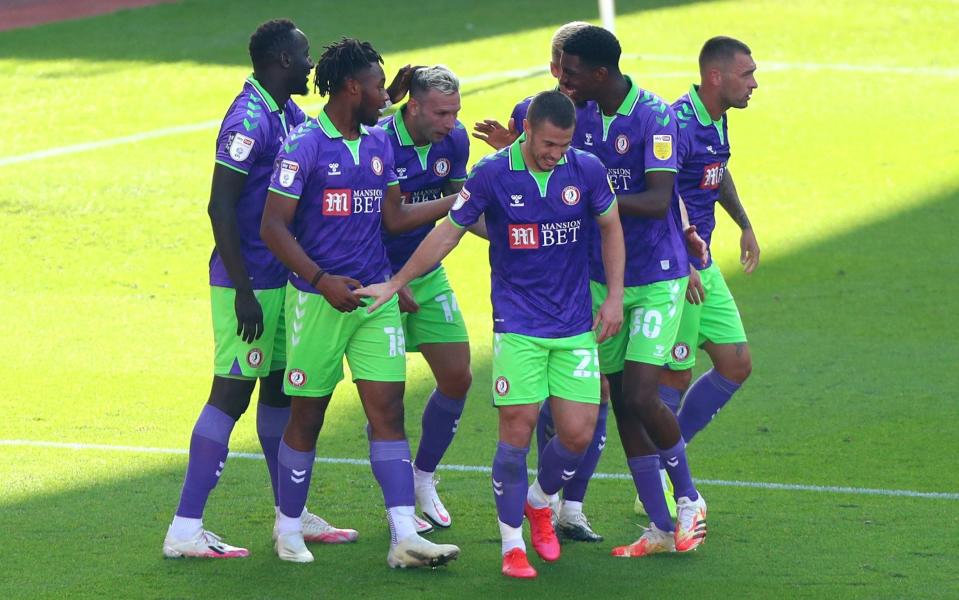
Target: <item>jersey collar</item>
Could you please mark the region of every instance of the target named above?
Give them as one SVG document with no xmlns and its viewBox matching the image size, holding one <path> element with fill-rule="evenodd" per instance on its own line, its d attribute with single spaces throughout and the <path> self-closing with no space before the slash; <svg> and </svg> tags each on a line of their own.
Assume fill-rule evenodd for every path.
<svg viewBox="0 0 959 600">
<path fill-rule="evenodd" d="M 510 170 L 513 171 L 529 170 L 524 160 L 520 146 L 521 142 L 525 141 L 526 137 L 525 131 L 521 136 L 509 146 L 509 154 Z M 557 166 L 566 164 L 566 154 L 558 161 Z"/>
<path fill-rule="evenodd" d="M 401 146 L 413 146 L 415 145 L 405 125 L 403 117 L 403 109 L 405 109 L 405 104 L 403 108 L 402 108 L 393 115 L 393 119 L 394 129 L 397 133 L 397 137 Z"/>
<path fill-rule="evenodd" d="M 324 108 L 320 110 L 316 119 L 321 129 L 328 138 L 332 139 L 343 138 L 343 136 L 332 122 L 325 111 L 325 105 Z M 368 135 L 369 133 L 368 129 L 363 124 L 359 124 L 359 130 L 361 135 Z"/>
<path fill-rule="evenodd" d="M 693 107 L 695 113 L 700 124 L 704 126 L 715 125 L 719 130 L 726 115 L 721 116 L 719 120 L 713 120 L 701 99 L 698 93 L 698 87 L 694 83 L 690 87 L 689 94 Z"/>
<path fill-rule="evenodd" d="M 273 98 L 269 93 L 256 79 L 252 73 L 246 80 L 253 88 L 256 92 L 265 103 L 271 112 L 277 112 L 280 110 L 277 104 Z"/>
<path fill-rule="evenodd" d="M 629 76 L 624 75 L 625 80 L 629 83 L 630 87 L 621 105 L 617 108 L 616 113 L 620 115 L 627 116 L 631 114 L 637 103 L 639 96 L 639 89 Z M 596 107 L 599 107 L 598 102 Z"/>
</svg>

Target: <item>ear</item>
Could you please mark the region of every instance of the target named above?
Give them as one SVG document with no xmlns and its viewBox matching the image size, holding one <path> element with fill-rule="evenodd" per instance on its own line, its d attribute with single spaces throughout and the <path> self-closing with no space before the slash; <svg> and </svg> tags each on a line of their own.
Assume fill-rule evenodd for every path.
<svg viewBox="0 0 959 600">
<path fill-rule="evenodd" d="M 289 68 L 293 63 L 292 57 L 290 53 L 286 50 L 282 50 L 279 55 L 279 64 L 285 69 Z"/>
<path fill-rule="evenodd" d="M 593 78 L 598 82 L 603 82 L 608 78 L 609 72 L 605 66 L 597 67 L 593 72 Z"/>
<path fill-rule="evenodd" d="M 359 81 L 351 77 L 346 77 L 344 87 L 348 93 L 352 96 L 357 96 L 361 94 L 361 87 Z"/>
<path fill-rule="evenodd" d="M 703 75 L 703 80 L 709 83 L 712 87 L 717 87 L 721 84 L 722 78 L 722 72 L 720 68 L 714 66 L 715 67 L 708 67 Z"/>
</svg>

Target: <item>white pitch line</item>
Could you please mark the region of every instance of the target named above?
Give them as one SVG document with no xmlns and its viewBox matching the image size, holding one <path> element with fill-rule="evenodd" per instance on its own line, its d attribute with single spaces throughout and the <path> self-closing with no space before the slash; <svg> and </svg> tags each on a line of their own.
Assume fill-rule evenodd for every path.
<svg viewBox="0 0 959 600">
<path fill-rule="evenodd" d="M 811 485 L 696 478 L 697 483 L 710 486 L 827 493 L 949 500 L 959 500 L 959 493 L 939 492 L 924 492 L 908 490 Z M 99 450 L 104 451 L 155 454 L 187 455 L 189 450 L 180 448 L 164 448 L 98 444 L 57 442 L 33 440 L 0 440 L 0 446 L 31 447 L 78 450 Z M 442 470 L 460 472 L 491 473 L 491 468 L 486 466 L 446 464 L 441 464 L 438 468 Z M 326 464 L 342 464 L 358 466 L 369 466 L 369 461 L 365 459 L 317 457 L 314 462 Z M 594 473 L 593 478 L 611 480 L 631 480 L 630 475 L 615 473 Z M 263 460 L 264 456 L 258 453 L 230 452 L 229 457 L 246 459 Z M 529 475 L 535 475 L 536 471 L 530 468 Z"/>
<path fill-rule="evenodd" d="M 805 71 L 830 71 L 906 75 L 939 76 L 948 78 L 959 77 L 959 67 L 913 66 L 904 66 L 873 64 L 793 62 L 781 62 L 760 60 L 758 64 L 760 73 L 766 71 L 798 70 Z M 684 63 L 689 65 L 693 74 L 697 69 L 695 57 L 687 56 L 629 53 L 621 55 L 625 58 L 653 62 Z"/>
</svg>

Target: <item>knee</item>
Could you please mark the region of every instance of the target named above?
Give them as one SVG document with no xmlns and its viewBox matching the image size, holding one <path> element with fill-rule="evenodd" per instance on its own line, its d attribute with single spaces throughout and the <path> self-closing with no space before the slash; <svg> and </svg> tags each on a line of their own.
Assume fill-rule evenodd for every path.
<svg viewBox="0 0 959 600">
<path fill-rule="evenodd" d="M 746 381 L 751 374 L 752 368 L 751 359 L 748 354 L 737 358 L 737 360 L 716 367 L 717 370 L 724 378 L 741 385 Z"/>
<path fill-rule="evenodd" d="M 671 388 L 684 392 L 690 387 L 692 379 L 692 373 L 691 369 L 685 369 L 676 371 L 664 369 L 660 377 L 660 383 Z"/>
<path fill-rule="evenodd" d="M 440 392 L 450 398 L 459 399 L 465 399 L 472 384 L 472 373 L 468 366 L 463 369 L 444 375 L 441 380 L 437 382 L 437 386 Z"/>
<path fill-rule="evenodd" d="M 390 399 L 388 402 L 383 403 L 375 415 L 368 413 L 370 427 L 373 439 L 382 440 L 393 440 L 405 438 L 404 408 L 402 395 Z"/>
<path fill-rule="evenodd" d="M 577 428 L 577 430 L 572 432 L 563 432 L 563 434 L 558 433 L 560 441 L 569 451 L 577 454 L 581 454 L 585 452 L 591 443 L 594 436 L 595 426 L 595 420 L 592 427 L 587 426 Z"/>
<path fill-rule="evenodd" d="M 215 377 L 212 387 L 208 403 L 228 415 L 237 422 L 249 406 L 255 382 L 251 380 L 244 380 Z"/>
</svg>

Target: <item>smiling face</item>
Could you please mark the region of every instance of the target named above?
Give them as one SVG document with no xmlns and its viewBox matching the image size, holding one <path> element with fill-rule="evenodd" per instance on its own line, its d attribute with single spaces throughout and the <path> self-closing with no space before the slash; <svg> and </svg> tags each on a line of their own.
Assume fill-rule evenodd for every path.
<svg viewBox="0 0 959 600">
<path fill-rule="evenodd" d="M 380 112 L 384 107 L 388 98 L 385 88 L 385 74 L 378 62 L 371 62 L 368 68 L 363 70 L 357 74 L 355 79 L 357 98 L 355 107 L 358 122 L 366 126 L 375 126 L 380 116 Z"/>
<path fill-rule="evenodd" d="M 570 147 L 575 127 L 564 129 L 555 125 L 546 118 L 538 124 L 531 125 L 528 120 L 524 120 L 524 129 L 527 133 L 527 138 L 525 142 L 527 157 L 532 164 L 528 165 L 539 171 L 549 171 L 555 167 Z"/>
<path fill-rule="evenodd" d="M 561 91 L 577 104 L 596 99 L 608 72 L 605 67 L 595 67 L 587 63 L 577 56 L 567 53 L 563 53 L 560 59 L 559 70 L 559 86 Z"/>
</svg>

